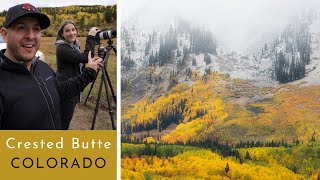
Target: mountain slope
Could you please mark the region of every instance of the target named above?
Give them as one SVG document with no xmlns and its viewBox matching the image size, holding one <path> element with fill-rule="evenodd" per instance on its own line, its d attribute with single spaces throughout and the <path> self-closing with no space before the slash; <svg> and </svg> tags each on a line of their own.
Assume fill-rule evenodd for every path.
<svg viewBox="0 0 320 180">
<path fill-rule="evenodd" d="M 126 26 L 123 32 L 123 43 L 125 47 L 122 54 L 122 82 L 123 112 L 122 133 L 136 139 L 150 135 L 165 142 L 172 143 L 194 141 L 205 139 L 217 139 L 234 143 L 244 140 L 264 141 L 279 140 L 291 141 L 297 139 L 307 142 L 314 133 L 318 134 L 319 124 L 319 79 L 319 48 L 320 44 L 319 19 L 314 18 L 312 23 L 304 23 L 307 19 L 298 17 L 297 25 L 289 24 L 279 36 L 265 44 L 261 51 L 249 50 L 237 52 L 228 49 L 218 42 L 213 34 L 206 30 L 182 20 L 173 21 L 166 33 L 154 31 L 148 33 L 143 31 L 143 27 L 133 26 Z M 300 57 L 305 56 L 298 47 L 301 39 L 309 41 L 310 49 L 310 59 L 307 64 Z M 300 62 L 304 65 L 305 76 L 291 76 L 297 68 Z M 279 73 L 294 81 L 287 84 L 281 84 L 277 81 Z M 287 61 L 279 65 L 279 52 L 282 52 Z M 297 54 L 296 59 L 292 61 L 292 54 Z M 302 31 L 301 28 L 308 28 Z M 293 39 L 291 35 L 295 35 Z"/>
</svg>

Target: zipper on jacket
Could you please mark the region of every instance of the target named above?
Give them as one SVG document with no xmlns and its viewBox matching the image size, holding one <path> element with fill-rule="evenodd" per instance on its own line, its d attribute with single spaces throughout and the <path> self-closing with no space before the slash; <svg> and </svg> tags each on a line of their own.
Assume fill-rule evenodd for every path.
<svg viewBox="0 0 320 180">
<path fill-rule="evenodd" d="M 50 118 L 54 129 L 56 129 L 54 122 L 53 118 L 54 120 L 53 116 L 50 106 L 46 97 L 40 85 L 40 84 L 35 76 L 32 74 L 33 77 L 37 83 L 40 90 L 44 98 L 50 113 Z"/>
<path fill-rule="evenodd" d="M 47 93 L 48 94 L 51 101 L 50 101 L 53 108 L 54 110 L 55 108 L 52 97 L 49 91 L 46 86 L 45 82 L 44 82 L 42 77 L 39 76 L 40 80 L 41 79 L 43 86 L 44 86 Z"/>
<path fill-rule="evenodd" d="M 36 81 L 41 92 L 46 102 L 48 109 L 50 113 L 50 117 L 52 125 L 53 125 L 53 129 L 56 130 L 55 124 L 54 122 L 54 118 L 52 110 L 49 105 L 47 97 L 46 97 L 44 92 L 43 91 L 39 82 L 35 75 L 35 70 L 38 63 L 39 57 L 34 61 L 33 60 L 32 67 L 31 71 L 29 71 L 30 73 Z M 45 88 L 50 98 L 53 109 L 54 109 L 54 105 L 51 95 L 46 87 L 44 81 L 43 83 L 43 79 L 39 76 L 42 81 Z"/>
</svg>

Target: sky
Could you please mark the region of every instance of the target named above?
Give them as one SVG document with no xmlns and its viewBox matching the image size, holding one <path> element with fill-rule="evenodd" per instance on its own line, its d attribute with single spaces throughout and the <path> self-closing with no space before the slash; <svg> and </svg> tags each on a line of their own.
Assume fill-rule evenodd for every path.
<svg viewBox="0 0 320 180">
<path fill-rule="evenodd" d="M 135 23 L 144 26 L 145 29 L 172 21 L 173 17 L 181 17 L 195 24 L 204 26 L 212 31 L 221 41 L 233 48 L 240 48 L 246 46 L 243 44 L 248 44 L 252 43 L 261 37 L 270 35 L 270 32 L 275 32 L 280 30 L 287 25 L 289 20 L 298 12 L 303 8 L 309 8 L 311 7 L 320 9 L 320 0 L 197 0 L 199 1 L 190 0 L 121 0 L 120 11 L 121 9 L 121 23 Z"/>
<path fill-rule="evenodd" d="M 149 4 L 151 0 L 120 0 L 119 11 L 121 14 L 122 21 L 124 21 L 128 19 L 136 13 L 139 9 L 147 4 Z"/>
<path fill-rule="evenodd" d="M 40 0 L 42 1 L 36 0 L 27 0 L 29 1 L 23 0 L 1 0 L 1 2 L 0 11 L 7 10 L 12 6 L 19 4 L 28 3 L 29 3 L 37 7 L 56 7 L 72 5 L 112 5 L 117 4 L 117 0 Z"/>
</svg>

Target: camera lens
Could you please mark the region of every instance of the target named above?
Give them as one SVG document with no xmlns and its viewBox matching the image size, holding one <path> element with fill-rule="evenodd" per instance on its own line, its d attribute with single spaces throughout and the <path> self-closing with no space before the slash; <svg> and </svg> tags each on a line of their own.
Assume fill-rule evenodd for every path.
<svg viewBox="0 0 320 180">
<path fill-rule="evenodd" d="M 96 34 L 96 37 L 98 40 L 111 39 L 116 36 L 116 30 L 111 30 L 106 31 L 101 31 Z"/>
<path fill-rule="evenodd" d="M 111 31 L 103 31 L 98 34 L 100 35 L 98 35 L 100 40 L 107 39 L 111 39 Z"/>
</svg>

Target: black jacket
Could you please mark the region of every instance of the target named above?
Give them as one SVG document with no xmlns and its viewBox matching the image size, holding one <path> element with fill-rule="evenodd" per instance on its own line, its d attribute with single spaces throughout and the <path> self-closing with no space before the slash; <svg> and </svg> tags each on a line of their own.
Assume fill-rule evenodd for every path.
<svg viewBox="0 0 320 180">
<path fill-rule="evenodd" d="M 57 69 L 57 73 L 56 71 L 58 81 L 63 81 L 69 78 L 71 78 L 76 76 L 81 73 L 80 72 L 79 63 L 87 63 L 88 61 L 88 52 L 91 51 L 92 58 L 94 55 L 95 41 L 95 37 L 90 35 L 89 35 L 86 40 L 86 44 L 85 49 L 83 54 L 82 52 L 77 49 L 66 43 L 57 43 L 56 46 L 56 53 Z"/>
<path fill-rule="evenodd" d="M 0 54 L 1 63 L 0 66 L 0 129 L 34 129 L 61 129 L 60 108 L 60 103 L 79 94 L 89 83 L 95 79 L 97 73 L 92 69 L 86 68 L 82 74 L 61 83 L 57 81 L 54 71 L 45 63 L 39 60 L 35 60 L 32 64 L 32 69 L 30 72 L 24 64 L 19 64 L 10 60 L 5 56 L 3 50 Z"/>
</svg>

